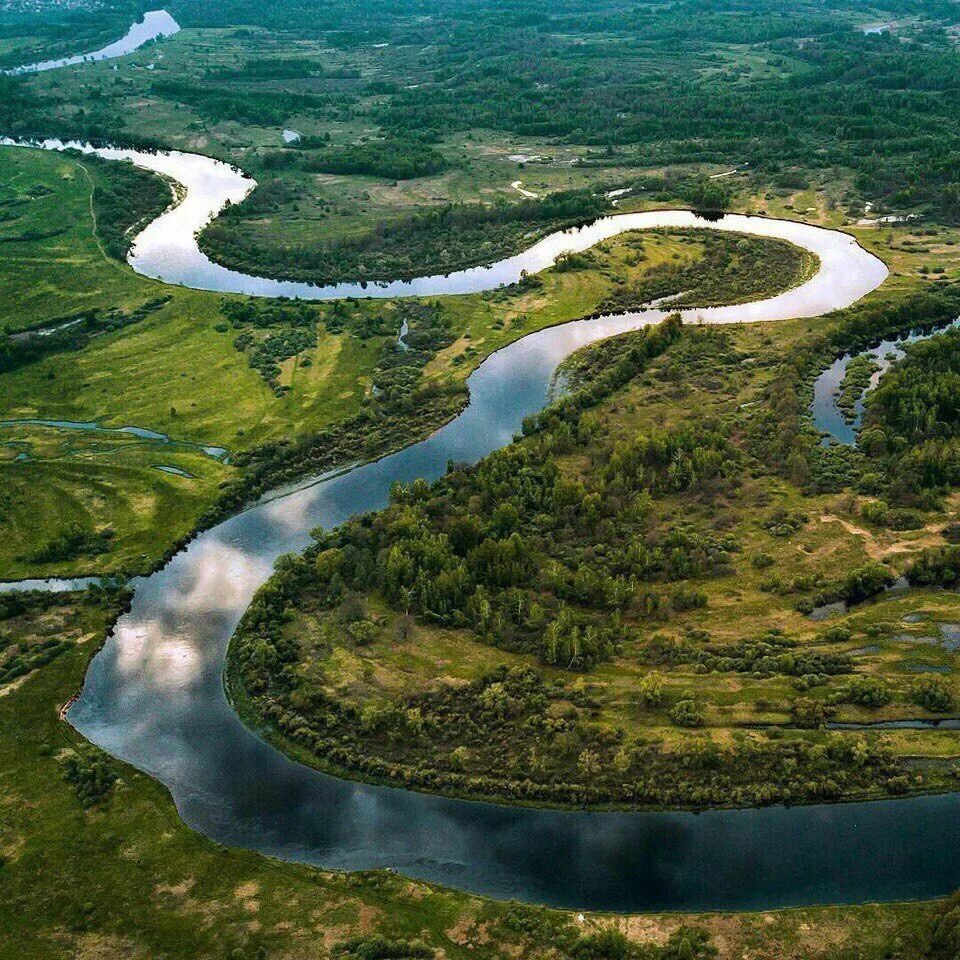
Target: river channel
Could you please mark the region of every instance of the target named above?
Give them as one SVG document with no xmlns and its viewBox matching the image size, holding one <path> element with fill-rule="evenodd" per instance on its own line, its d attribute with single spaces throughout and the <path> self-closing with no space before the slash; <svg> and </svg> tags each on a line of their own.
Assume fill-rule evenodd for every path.
<svg viewBox="0 0 960 960">
<path fill-rule="evenodd" d="M 556 366 L 573 351 L 596 340 L 660 321 L 668 311 L 655 309 L 568 323 L 528 335 L 487 358 L 469 378 L 470 404 L 462 414 L 428 439 L 371 464 L 319 479 L 269 499 L 203 533 L 158 572 L 135 581 L 133 604 L 93 662 L 68 719 L 84 736 L 167 785 L 185 822 L 218 841 L 316 865 L 349 870 L 379 867 L 485 894 L 572 907 L 623 910 L 754 909 L 796 904 L 932 897 L 960 887 L 960 794 L 852 804 L 703 812 L 563 812 L 467 802 L 337 779 L 293 762 L 243 726 L 223 694 L 222 675 L 228 640 L 257 588 L 268 578 L 278 556 L 308 546 L 312 528 L 331 528 L 355 514 L 381 508 L 393 482 L 442 476 L 449 460 L 473 462 L 510 442 L 524 418 L 545 405 Z M 606 217 L 586 227 L 552 234 L 519 255 L 485 267 L 398 283 L 315 286 L 241 275 L 210 262 L 197 247 L 195 233 L 224 207 L 246 195 L 253 181 L 225 163 L 196 155 L 97 148 L 96 152 L 166 174 L 186 186 L 185 199 L 145 228 L 132 249 L 130 265 L 144 275 L 198 289 L 319 299 L 347 296 L 443 295 L 494 288 L 551 265 L 562 251 L 581 250 L 626 229 L 699 226 L 785 239 L 817 254 L 821 270 L 806 283 L 767 300 L 739 306 L 682 311 L 687 322 L 726 323 L 813 317 L 851 304 L 884 282 L 887 268 L 846 234 L 801 223 L 735 215 L 708 222 L 687 211 L 655 211 Z"/>
</svg>

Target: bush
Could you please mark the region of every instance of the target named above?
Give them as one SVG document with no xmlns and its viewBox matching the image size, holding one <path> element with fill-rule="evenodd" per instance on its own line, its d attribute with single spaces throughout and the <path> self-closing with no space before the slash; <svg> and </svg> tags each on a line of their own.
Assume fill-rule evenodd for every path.
<svg viewBox="0 0 960 960">
<path fill-rule="evenodd" d="M 806 698 L 797 698 L 791 706 L 791 714 L 795 724 L 799 727 L 807 729 L 814 729 L 822 727 L 832 718 L 834 710 L 821 702 Z"/>
<path fill-rule="evenodd" d="M 346 960 L 409 960 L 434 957 L 434 951 L 420 940 L 390 940 L 378 934 L 361 935 L 335 945 L 332 952 L 334 956 Z"/>
<path fill-rule="evenodd" d="M 71 785 L 84 807 L 91 807 L 103 803 L 112 793 L 118 775 L 109 758 L 106 754 L 91 745 L 81 745 L 65 756 L 62 762 L 64 779 Z"/>
<path fill-rule="evenodd" d="M 951 688 L 942 677 L 933 675 L 924 675 L 914 681 L 910 688 L 909 695 L 912 702 L 926 710 L 933 713 L 944 713 L 950 711 L 954 704 L 954 698 Z"/>
<path fill-rule="evenodd" d="M 849 703 L 875 709 L 885 706 L 891 702 L 893 696 L 886 682 L 878 677 L 861 676 L 852 678 L 846 687 L 844 693 L 844 699 Z"/>
<path fill-rule="evenodd" d="M 692 698 L 687 698 L 677 702 L 670 712 L 670 717 L 673 723 L 679 727 L 692 728 L 701 727 L 705 719 L 705 712 L 703 706 Z"/>
<path fill-rule="evenodd" d="M 960 545 L 947 545 L 949 546 L 925 548 L 914 560 L 907 572 L 907 578 L 913 586 L 933 586 L 952 587 L 960 583 Z"/>
</svg>

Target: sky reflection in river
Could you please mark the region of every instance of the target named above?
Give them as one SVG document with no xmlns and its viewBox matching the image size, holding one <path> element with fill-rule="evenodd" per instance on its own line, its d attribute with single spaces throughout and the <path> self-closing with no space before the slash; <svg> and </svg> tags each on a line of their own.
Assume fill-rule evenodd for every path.
<svg viewBox="0 0 960 960">
<path fill-rule="evenodd" d="M 631 909 L 775 906 L 779 904 L 927 895 L 944 892 L 960 881 L 960 868 L 954 855 L 960 833 L 957 797 L 918 798 L 895 803 L 708 813 L 594 814 L 497 807 L 357 784 L 325 776 L 290 761 L 242 726 L 223 695 L 220 677 L 226 643 L 244 609 L 280 554 L 306 546 L 313 526 L 332 527 L 358 512 L 383 506 L 392 481 L 441 476 L 449 459 L 472 461 L 510 441 L 525 416 L 543 406 L 555 364 L 579 345 L 663 318 L 663 311 L 578 322 L 533 334 L 490 357 L 470 378 L 471 406 L 456 420 L 429 439 L 392 456 L 255 507 L 202 535 L 159 573 L 139 583 L 132 611 L 92 665 L 82 697 L 70 713 L 71 722 L 94 741 L 161 778 L 171 789 L 184 820 L 215 839 L 280 856 L 342 869 L 390 866 L 405 873 L 493 895 L 574 906 Z M 739 308 L 699 312 L 717 321 L 734 320 Z M 122 639 L 128 629 L 136 633 L 136 646 Z"/>
<path fill-rule="evenodd" d="M 59 68 L 120 57 L 135 51 L 147 43 L 157 39 L 174 35 L 181 29 L 174 18 L 165 10 L 146 12 L 142 20 L 132 24 L 125 36 L 101 49 L 89 53 L 35 63 L 0 72 L 15 75 L 43 72 Z"/>
<path fill-rule="evenodd" d="M 571 906 L 619 909 L 766 908 L 783 904 L 931 896 L 960 884 L 960 798 L 954 795 L 871 804 L 706 813 L 584 813 L 499 807 L 363 785 L 322 775 L 289 760 L 244 728 L 225 699 L 220 678 L 226 646 L 237 622 L 279 555 L 306 547 L 312 527 L 338 525 L 353 514 L 383 506 L 392 482 L 441 476 L 449 460 L 472 461 L 509 442 L 525 416 L 543 407 L 554 366 L 578 346 L 662 319 L 664 310 L 577 322 L 530 335 L 489 358 L 470 378 L 471 404 L 460 417 L 429 439 L 390 457 L 264 503 L 203 534 L 158 573 L 138 582 L 132 608 L 92 665 L 82 694 L 68 716 L 80 731 L 107 750 L 160 778 L 169 788 L 185 821 L 216 840 L 329 867 L 351 869 L 379 866 L 489 894 Z M 719 323 L 811 316 L 851 304 L 884 281 L 887 269 L 846 235 L 800 224 L 731 215 L 710 224 L 682 211 L 623 215 L 554 236 L 491 268 L 372 288 L 351 284 L 320 288 L 245 277 L 209 263 L 196 248 L 192 232 L 252 184 L 218 161 L 178 154 L 132 155 L 137 163 L 187 182 L 187 201 L 149 226 L 137 240 L 132 265 L 147 275 L 206 289 L 322 298 L 356 294 L 453 293 L 488 288 L 548 265 L 563 250 L 582 249 L 625 229 L 659 226 L 708 226 L 788 239 L 819 255 L 823 267 L 809 283 L 759 304 L 685 312 L 685 319 Z M 131 156 L 125 151 L 100 151 L 107 157 Z"/>
</svg>

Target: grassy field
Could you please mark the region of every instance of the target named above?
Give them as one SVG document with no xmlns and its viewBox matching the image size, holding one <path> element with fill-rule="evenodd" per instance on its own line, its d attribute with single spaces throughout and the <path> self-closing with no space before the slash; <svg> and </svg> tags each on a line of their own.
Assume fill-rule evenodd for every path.
<svg viewBox="0 0 960 960">
<path fill-rule="evenodd" d="M 365 340 L 349 334 L 329 334 L 319 325 L 317 345 L 284 365 L 280 383 L 287 389 L 278 397 L 233 345 L 235 332 L 223 332 L 220 296 L 170 287 L 142 278 L 101 251 L 93 224 L 90 172 L 74 157 L 8 148 L 0 149 L 0 173 L 14 203 L 15 219 L 0 225 L 0 236 L 7 235 L 0 275 L 0 314 L 11 333 L 53 322 L 82 309 L 134 310 L 163 293 L 170 300 L 137 324 L 95 337 L 80 351 L 56 353 L 5 375 L 0 420 L 36 419 L 93 422 L 109 427 L 135 426 L 157 431 L 179 441 L 216 445 L 236 454 L 266 441 L 312 433 L 357 412 L 367 397 L 382 335 Z M 171 463 L 167 445 L 127 442 L 110 446 L 104 435 L 0 425 L 0 468 L 7 477 L 0 526 L 14 534 L 0 550 L 0 577 L 84 570 L 135 572 L 148 567 L 185 533 L 232 469 L 181 450 Z M 425 368 L 426 379 L 458 385 L 488 353 L 528 332 L 590 313 L 624 281 L 632 281 L 662 267 L 697 263 L 704 246 L 694 238 L 659 233 L 637 240 L 625 235 L 598 247 L 589 268 L 544 274 L 542 285 L 520 291 L 442 298 L 443 314 L 456 339 Z M 108 551 L 97 558 L 30 566 L 16 558 L 33 552 L 75 521 L 95 529 L 111 526 L 117 534 Z M 350 308 L 372 316 L 390 310 L 390 304 L 367 302 Z M 157 465 L 176 466 L 195 476 L 191 480 L 155 470 Z M 43 505 L 41 525 L 35 521 L 38 496 Z M 57 224 L 54 236 L 43 237 L 50 224 Z"/>
<path fill-rule="evenodd" d="M 21 960 L 143 958 L 274 958 L 282 960 L 330 955 L 334 947 L 355 936 L 422 942 L 435 957 L 544 958 L 569 955 L 572 942 L 611 927 L 622 931 L 631 942 L 656 952 L 681 925 L 706 930 L 721 960 L 838 957 L 849 951 L 866 960 L 891 956 L 920 957 L 937 904 L 899 904 L 735 914 L 614 916 L 588 913 L 579 924 L 572 915 L 493 902 L 386 874 L 347 875 L 324 872 L 218 846 L 189 831 L 180 821 L 165 789 L 145 776 L 111 760 L 110 767 L 119 778 L 101 802 L 86 809 L 64 776 L 66 759 L 84 749 L 81 740 L 57 713 L 77 688 L 111 614 L 108 603 L 79 605 L 69 596 L 52 608 L 0 622 L 0 636 L 27 644 L 52 632 L 72 640 L 70 650 L 15 684 L 0 687 L 0 722 L 7 733 L 0 743 L 0 898 L 0 957 Z"/>
<path fill-rule="evenodd" d="M 3 327 L 11 333 L 83 310 L 110 307 L 131 308 L 157 294 L 155 286 L 137 277 L 121 264 L 106 257 L 98 241 L 94 227 L 91 203 L 93 175 L 71 158 L 54 154 L 43 155 L 20 148 L 0 148 L 0 239 L 3 255 L 3 269 L 0 275 L 0 315 Z"/>
<path fill-rule="evenodd" d="M 960 731 L 944 729 L 844 731 L 806 728 L 795 713 L 798 697 L 829 706 L 831 722 L 864 724 L 939 717 L 913 702 L 910 691 L 919 678 L 936 673 L 957 696 L 958 651 L 948 638 L 960 619 L 960 601 L 953 592 L 922 590 L 894 593 L 820 621 L 809 618 L 799 602 L 871 562 L 882 562 L 901 574 L 919 549 L 944 543 L 942 529 L 959 515 L 960 496 L 953 494 L 915 530 L 893 531 L 864 519 L 865 498 L 851 493 L 811 494 L 753 464 L 719 497 L 664 493 L 653 500 L 643 534 L 653 542 L 678 527 L 730 538 L 736 545 L 729 569 L 692 581 L 704 595 L 703 607 L 656 617 L 628 611 L 626 636 L 611 660 L 583 673 L 544 665 L 536 655 L 496 648 L 475 633 L 412 619 L 377 592 L 347 593 L 331 611 L 316 607 L 307 590 L 293 618 L 280 627 L 282 636 L 297 646 L 297 684 L 362 713 L 398 709 L 445 689 L 462 689 L 499 667 L 536 669 L 558 691 L 551 716 L 577 715 L 617 743 L 654 745 L 666 754 L 688 754 L 710 744 L 729 749 L 794 740 L 821 745 L 836 737 L 880 747 L 918 776 L 911 789 L 952 789 L 960 776 Z M 604 461 L 601 451 L 655 429 L 668 430 L 687 424 L 694 409 L 699 422 L 727 422 L 742 431 L 747 410 L 761 397 L 778 360 L 812 338 L 811 320 L 688 332 L 686 338 L 717 344 L 694 364 L 674 347 L 627 387 L 590 414 L 594 443 L 557 461 L 564 478 L 586 483 Z M 850 657 L 850 669 L 798 686 L 798 678 L 774 669 L 742 670 L 689 662 L 649 662 L 651 640 L 664 649 L 708 644 L 729 649 L 756 642 L 773 629 L 789 639 L 793 653 Z M 880 678 L 891 695 L 875 707 L 834 697 L 852 678 Z M 673 706 L 691 698 L 703 708 L 702 723 L 691 729 L 675 722 Z M 385 757 L 418 755 L 401 737 L 398 747 L 370 747 Z M 643 692 L 652 675 L 660 679 L 657 702 L 645 702 Z M 370 636 L 352 634 L 351 625 L 359 619 L 371 624 Z M 284 741 L 299 756 L 310 756 L 297 745 Z M 255 706 L 241 697 L 243 713 Z"/>
<path fill-rule="evenodd" d="M 91 184 L 85 167 L 74 158 L 13 148 L 0 149 L 0 178 L 16 201 L 16 219 L 0 224 L 0 236 L 7 236 L 0 272 L 0 315 L 10 333 L 50 323 L 83 309 L 134 309 L 166 292 L 171 300 L 138 324 L 97 336 L 80 351 L 53 354 L 4 375 L 0 420 L 38 419 L 95 422 L 108 427 L 137 426 L 165 434 L 176 440 L 223 447 L 233 452 L 274 437 L 314 430 L 356 412 L 367 390 L 374 351 L 355 338 L 320 334 L 313 366 L 289 371 L 286 394 L 278 399 L 232 344 L 233 337 L 213 330 L 222 320 L 218 296 L 172 288 L 138 277 L 127 266 L 107 257 L 98 245 L 91 213 Z M 231 469 L 180 449 L 172 460 L 167 445 L 128 442 L 109 444 L 104 435 L 0 425 L 4 487 L 3 528 L 14 534 L 0 554 L 0 577 L 19 576 L 26 571 L 14 554 L 29 552 L 62 525 L 82 516 L 91 526 L 112 525 L 117 531 L 116 546 L 96 562 L 98 570 L 132 572 L 148 566 L 188 529 Z M 156 471 L 156 464 L 176 466 L 197 477 L 193 481 Z M 36 238 L 53 223 L 55 236 Z M 39 497 L 44 523 L 36 524 Z"/>
</svg>

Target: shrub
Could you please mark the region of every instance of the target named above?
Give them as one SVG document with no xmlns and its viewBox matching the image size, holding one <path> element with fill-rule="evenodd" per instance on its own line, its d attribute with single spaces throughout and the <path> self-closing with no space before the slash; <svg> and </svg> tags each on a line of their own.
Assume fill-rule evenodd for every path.
<svg viewBox="0 0 960 960">
<path fill-rule="evenodd" d="M 686 698 L 677 702 L 670 711 L 670 717 L 673 723 L 679 727 L 694 728 L 702 726 L 705 719 L 705 712 L 703 706 L 692 698 Z"/>
<path fill-rule="evenodd" d="M 844 697 L 847 702 L 858 705 L 871 708 L 879 708 L 885 706 L 891 702 L 893 696 L 886 682 L 879 677 L 859 676 L 851 679 L 844 690 Z"/>
<path fill-rule="evenodd" d="M 801 728 L 814 729 L 824 726 L 833 715 L 833 710 L 821 702 L 806 698 L 797 698 L 791 706 L 791 714 L 796 725 Z"/>
<path fill-rule="evenodd" d="M 947 545 L 949 546 L 925 548 L 914 560 L 907 571 L 907 577 L 911 584 L 917 586 L 938 586 L 951 587 L 960 583 L 960 545 Z"/>
<path fill-rule="evenodd" d="M 910 687 L 909 695 L 912 702 L 930 712 L 937 713 L 942 713 L 950 711 L 954 704 L 954 698 L 951 688 L 942 677 L 933 675 L 925 675 L 916 679 Z"/>
<path fill-rule="evenodd" d="M 118 778 L 118 774 L 107 755 L 91 745 L 81 745 L 65 756 L 62 762 L 64 779 L 71 785 L 84 807 L 90 807 L 98 805 L 105 801 L 110 795 Z"/>
</svg>

